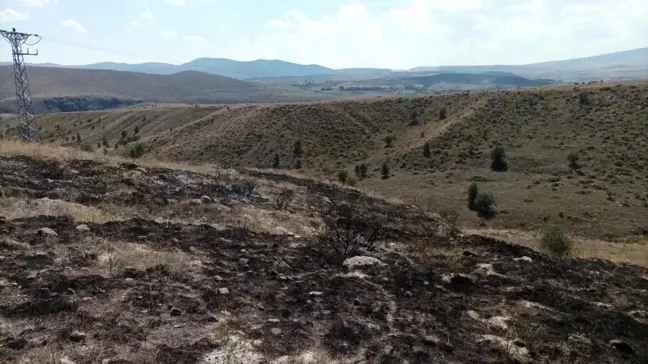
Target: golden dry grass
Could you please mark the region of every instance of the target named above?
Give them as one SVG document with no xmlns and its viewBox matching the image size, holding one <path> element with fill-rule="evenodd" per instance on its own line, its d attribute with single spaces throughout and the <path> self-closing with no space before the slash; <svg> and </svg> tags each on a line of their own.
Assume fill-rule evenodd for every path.
<svg viewBox="0 0 648 364">
<path fill-rule="evenodd" d="M 627 240 L 633 242 L 613 242 L 601 240 L 587 239 L 576 237 L 571 237 L 574 244 L 572 256 L 581 258 L 610 260 L 619 263 L 625 263 L 645 266 L 648 267 L 648 238 L 644 237 L 637 237 Z M 511 243 L 525 246 L 538 251 L 544 251 L 541 243 L 542 233 L 538 232 L 511 230 L 477 229 L 465 229 L 465 233 L 492 237 L 501 240 Z"/>
<path fill-rule="evenodd" d="M 122 220 L 127 218 L 120 213 L 121 208 L 107 206 L 100 208 L 59 200 L 55 200 L 46 198 L 33 200 L 28 200 L 16 198 L 0 198 L 0 208 L 3 212 L 3 216 L 10 220 L 34 217 L 42 215 L 47 216 L 67 216 L 78 222 L 99 223 L 103 223 Z"/>
</svg>

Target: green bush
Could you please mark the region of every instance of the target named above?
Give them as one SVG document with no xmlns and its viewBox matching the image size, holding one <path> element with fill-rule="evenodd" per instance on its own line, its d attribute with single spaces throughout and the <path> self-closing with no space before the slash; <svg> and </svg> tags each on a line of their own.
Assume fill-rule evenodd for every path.
<svg viewBox="0 0 648 364">
<path fill-rule="evenodd" d="M 478 212 L 481 215 L 485 217 L 492 217 L 496 212 L 496 201 L 493 195 L 489 193 L 479 192 L 474 201 L 474 210 Z"/>
<path fill-rule="evenodd" d="M 130 151 L 130 156 L 133 158 L 139 158 L 143 156 L 146 152 L 145 146 L 142 143 L 138 143 L 137 145 L 133 147 Z"/>
<path fill-rule="evenodd" d="M 573 243 L 565 231 L 557 227 L 552 227 L 543 234 L 542 241 L 542 247 L 551 253 L 560 256 L 566 256 L 570 255 L 573 247 Z"/>
<path fill-rule="evenodd" d="M 496 146 L 491 152 L 491 170 L 499 172 L 504 172 L 508 170 L 508 164 L 506 160 L 506 154 L 504 148 L 500 146 Z"/>
</svg>

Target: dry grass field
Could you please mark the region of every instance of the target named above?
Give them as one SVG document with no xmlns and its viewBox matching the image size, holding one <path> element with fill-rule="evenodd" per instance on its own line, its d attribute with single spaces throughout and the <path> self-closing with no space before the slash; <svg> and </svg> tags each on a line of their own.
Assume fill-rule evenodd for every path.
<svg viewBox="0 0 648 364">
<path fill-rule="evenodd" d="M 525 231 L 481 229 L 461 232 L 437 214 L 343 186 L 300 177 L 295 173 L 274 173 L 256 169 L 226 169 L 217 165 L 162 162 L 148 155 L 136 162 L 99 151 L 90 152 L 42 144 L 29 144 L 0 140 L 0 363 L 69 364 L 119 363 L 124 364 L 325 364 L 386 363 L 643 363 L 648 355 L 648 268 L 620 263 L 631 250 L 634 264 L 641 264 L 639 243 L 615 256 L 616 245 L 601 241 L 574 239 L 574 255 L 619 261 L 559 257 L 539 252 L 538 237 Z"/>
</svg>

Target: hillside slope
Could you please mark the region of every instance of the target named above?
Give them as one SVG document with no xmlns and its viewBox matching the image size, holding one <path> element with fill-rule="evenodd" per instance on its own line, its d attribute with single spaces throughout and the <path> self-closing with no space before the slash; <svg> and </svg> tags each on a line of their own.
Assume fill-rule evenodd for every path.
<svg viewBox="0 0 648 364">
<path fill-rule="evenodd" d="M 646 229 L 648 212 L 648 155 L 644 152 L 648 146 L 648 84 L 626 85 L 476 93 L 446 96 L 291 104 L 224 106 L 220 107 L 155 109 L 48 115 L 40 119 L 45 140 L 70 145 L 84 143 L 95 148 L 105 139 L 109 147 L 105 153 L 128 155 L 139 137 L 149 156 L 199 162 L 214 162 L 229 166 L 271 168 L 278 154 L 278 168 L 295 170 L 333 180 L 343 170 L 353 179 L 356 166 L 363 163 L 368 166 L 368 177 L 357 182 L 359 187 L 435 209 L 452 209 L 458 211 L 460 224 L 483 227 L 484 222 L 466 208 L 465 191 L 471 181 L 477 181 L 483 189 L 494 194 L 498 202 L 500 214 L 486 225 L 497 228 L 535 230 L 554 224 L 566 227 L 578 234 L 612 240 L 639 234 Z M 496 145 L 502 145 L 508 155 L 509 172 L 499 173 L 490 170 L 490 151 Z M 578 168 L 570 168 L 567 158 L 571 154 L 578 155 Z M 389 179 L 381 178 L 381 167 L 385 162 L 390 171 Z M 299 141 L 302 154 L 295 153 L 295 145 Z M 429 155 L 423 155 L 426 142 L 429 146 Z M 443 109 L 447 117 L 440 118 Z"/>
<path fill-rule="evenodd" d="M 32 94 L 37 102 L 41 100 L 51 100 L 57 97 L 110 98 L 125 99 L 164 103 L 228 103 L 294 101 L 318 98 L 320 96 L 285 85 L 273 85 L 249 82 L 221 76 L 192 71 L 183 72 L 170 75 L 160 75 L 102 70 L 87 70 L 60 68 L 35 67 L 28 69 Z M 14 93 L 14 87 L 11 75 L 12 70 L 8 67 L 0 67 L 0 95 L 8 97 Z M 35 111 L 42 110 L 43 105 L 35 105 Z M 13 101 L 7 100 L 4 106 L 13 105 Z"/>
<path fill-rule="evenodd" d="M 0 233 L 0 359 L 1 363 L 246 364 L 520 363 L 641 364 L 648 355 L 648 268 L 607 261 L 559 258 L 482 236 L 462 234 L 437 215 L 326 183 L 261 172 L 224 170 L 210 166 L 168 165 L 155 161 L 137 163 L 41 145 L 0 141 Z M 348 241 L 355 250 L 342 250 Z"/>
</svg>

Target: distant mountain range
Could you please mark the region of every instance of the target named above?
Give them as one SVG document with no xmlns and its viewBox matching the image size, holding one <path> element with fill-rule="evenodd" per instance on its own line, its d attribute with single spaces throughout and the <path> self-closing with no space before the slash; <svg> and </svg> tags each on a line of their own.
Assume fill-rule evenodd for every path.
<svg viewBox="0 0 648 364">
<path fill-rule="evenodd" d="M 430 74 L 455 72 L 464 73 L 478 73 L 499 72 L 512 73 L 526 77 L 561 79 L 567 81 L 600 77 L 620 79 L 648 78 L 648 47 L 590 57 L 522 65 L 455 66 L 419 67 L 404 71 L 376 68 L 361 68 L 333 69 L 318 65 L 304 65 L 278 60 L 237 61 L 223 58 L 199 58 L 183 64 L 175 65 L 167 63 L 153 62 L 134 64 L 107 62 L 84 65 L 35 64 L 35 66 L 123 71 L 165 75 L 186 71 L 197 71 L 240 79 L 255 79 L 260 80 L 270 78 L 319 76 L 358 77 L 376 77 L 405 72 Z M 7 65 L 11 63 L 5 62 L 0 65 Z"/>
</svg>

